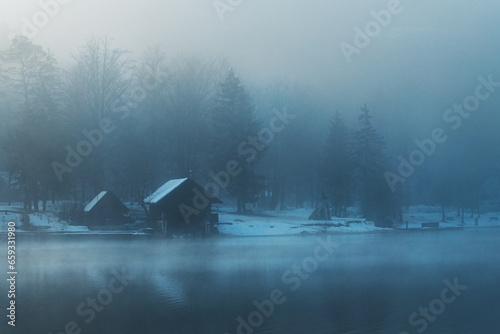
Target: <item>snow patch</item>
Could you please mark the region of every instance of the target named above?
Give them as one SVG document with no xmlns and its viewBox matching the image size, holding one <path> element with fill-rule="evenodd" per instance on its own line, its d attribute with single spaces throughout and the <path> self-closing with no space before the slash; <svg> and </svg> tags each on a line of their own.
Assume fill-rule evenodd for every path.
<svg viewBox="0 0 500 334">
<path fill-rule="evenodd" d="M 225 211 L 223 208 L 219 214 L 220 223 L 216 225 L 220 233 L 224 235 L 235 236 L 267 236 L 290 235 L 340 232 L 347 233 L 358 233 L 380 231 L 393 230 L 376 227 L 374 223 L 363 219 L 349 218 L 336 218 L 330 221 L 311 221 L 307 219 L 313 209 L 300 209 L 277 212 L 272 211 L 264 212 L 259 215 L 241 215 Z"/>
</svg>

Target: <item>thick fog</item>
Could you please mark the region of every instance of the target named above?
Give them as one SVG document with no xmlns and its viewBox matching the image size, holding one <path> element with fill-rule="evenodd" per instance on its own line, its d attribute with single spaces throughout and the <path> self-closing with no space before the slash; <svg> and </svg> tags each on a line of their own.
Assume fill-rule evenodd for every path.
<svg viewBox="0 0 500 334">
<path fill-rule="evenodd" d="M 313 203 L 330 190 L 321 186 L 328 162 L 326 156 L 330 122 L 337 110 L 345 122 L 348 133 L 358 132 L 360 109 L 366 104 L 370 113 L 370 123 L 384 141 L 385 170 L 380 169 L 390 190 L 404 192 L 406 204 L 430 203 L 472 207 L 477 205 L 477 200 L 440 200 L 442 189 L 460 189 L 476 199 L 484 187 L 498 176 L 498 158 L 495 154 L 496 126 L 500 117 L 496 110 L 500 95 L 496 91 L 500 77 L 497 42 L 500 32 L 497 11 L 500 6 L 496 1 L 396 1 L 231 1 L 227 0 L 155 1 L 20 1 L 4 0 L 0 6 L 0 45 L 3 51 L 9 48 L 15 35 L 25 35 L 32 43 L 52 52 L 66 88 L 72 84 L 64 77 L 69 73 L 75 73 L 89 40 L 109 42 L 110 49 L 127 51 L 122 56 L 134 70 L 141 67 L 148 48 L 157 46 L 164 58 L 163 66 L 169 70 L 189 59 L 209 67 L 210 87 L 203 98 L 207 110 L 227 72 L 231 67 L 251 98 L 258 120 L 264 124 L 271 119 L 273 109 L 296 108 L 300 121 L 288 128 L 288 137 L 279 136 L 254 167 L 271 191 L 273 180 L 280 172 L 300 181 L 295 190 L 305 194 L 294 206 L 306 200 Z M 170 157 L 176 167 L 161 166 L 163 173 L 168 170 L 171 176 L 186 176 L 191 173 L 203 180 L 209 178 L 208 148 L 197 147 L 193 157 Z M 126 178 L 111 172 L 123 163 L 115 154 L 88 196 L 98 191 L 97 186 L 107 185 L 126 197 L 131 190 L 121 189 Z M 290 165 L 295 172 L 279 167 L 272 157 L 285 146 L 295 150 Z M 169 177 L 159 171 L 148 171 L 148 191 Z M 141 135 L 151 134 L 147 124 L 154 123 L 154 115 L 139 117 L 136 112 L 134 119 L 142 119 Z M 423 163 L 420 154 L 411 154 L 419 148 L 415 141 L 426 144 L 434 136 L 434 144 L 429 144 Z M 446 181 L 441 190 L 432 190 L 432 185 L 447 177 L 471 182 Z M 77 113 L 77 98 L 73 95 L 72 101 L 64 100 L 65 108 Z M 116 141 L 123 143 L 133 137 L 125 134 L 130 124 L 122 128 Z M 459 110 L 453 106 L 467 103 L 472 112 Z M 13 109 L 6 105 L 1 114 L 5 120 Z M 64 158 L 66 140 L 62 140 L 59 158 Z M 165 158 L 150 156 L 152 165 Z M 189 167 L 179 167 L 181 159 L 187 159 Z M 11 96 L 5 89 L 2 95 L 9 102 Z M 360 194 L 354 194 L 350 200 L 360 201 Z M 66 113 L 65 122 L 76 117 Z M 177 93 L 170 91 L 169 104 Z M 290 185 L 285 193 L 291 193 L 294 186 Z M 478 95 L 478 91 L 482 99 L 467 99 Z M 108 154 L 112 148 L 100 148 Z M 74 92 L 80 89 L 73 81 Z"/>
<path fill-rule="evenodd" d="M 387 8 L 388 1 L 259 1 L 233 1 L 237 6 L 229 6 L 230 1 L 218 1 L 233 9 L 216 9 L 216 1 L 207 0 L 175 1 L 122 1 L 72 0 L 60 6 L 32 40 L 50 49 L 61 64 L 68 64 L 84 40 L 93 34 L 106 35 L 114 39 L 116 47 L 132 51 L 138 57 L 149 46 L 160 44 L 166 55 L 193 54 L 228 57 L 245 81 L 266 82 L 277 79 L 296 81 L 314 87 L 323 99 L 348 114 L 357 109 L 358 105 L 365 102 L 377 109 L 378 119 L 389 126 L 395 122 L 405 124 L 419 120 L 428 120 L 444 110 L 452 102 L 461 99 L 480 74 L 496 73 L 498 52 L 494 46 L 500 30 L 496 14 L 499 4 L 494 0 L 475 3 L 467 1 L 401 1 L 402 10 L 360 53 L 352 55 L 352 62 L 348 64 L 340 48 L 342 42 L 353 44 L 355 26 L 364 29 L 365 24 L 373 20 L 370 12 Z M 33 23 L 33 16 L 42 9 L 37 0 L 18 1 L 6 0 L 1 3 L 0 17 L 1 45 L 7 47 L 9 34 L 20 33 L 27 19 Z"/>
<path fill-rule="evenodd" d="M 227 56 L 245 79 L 259 81 L 281 78 L 296 80 L 319 87 L 326 96 L 334 97 L 340 109 L 352 108 L 356 100 L 380 104 L 380 109 L 387 113 L 400 115 L 407 111 L 429 112 L 446 107 L 446 102 L 462 97 L 470 82 L 483 72 L 494 73 L 497 68 L 497 51 L 494 46 L 498 36 L 499 24 L 495 14 L 499 4 L 495 1 L 483 1 L 476 3 L 465 1 L 401 1 L 402 12 L 393 18 L 361 53 L 353 55 L 352 62 L 348 65 L 340 47 L 341 42 L 353 44 L 355 26 L 362 28 L 373 19 L 370 12 L 387 8 L 388 1 L 291 1 L 279 0 L 270 2 L 256 1 L 232 1 L 240 4 L 229 10 L 216 8 L 215 1 L 206 0 L 178 1 L 85 1 L 71 0 L 61 4 L 32 40 L 50 49 L 62 64 L 67 64 L 86 38 L 93 34 L 110 36 L 115 42 L 115 46 L 141 55 L 145 48 L 159 43 L 168 55 L 197 53 L 206 56 Z M 7 46 L 9 34 L 20 33 L 27 20 L 34 22 L 33 18 L 42 8 L 37 0 L 18 1 L 6 0 L 1 3 L 0 17 L 1 45 Z M 225 5 L 231 1 L 219 1 Z"/>
</svg>

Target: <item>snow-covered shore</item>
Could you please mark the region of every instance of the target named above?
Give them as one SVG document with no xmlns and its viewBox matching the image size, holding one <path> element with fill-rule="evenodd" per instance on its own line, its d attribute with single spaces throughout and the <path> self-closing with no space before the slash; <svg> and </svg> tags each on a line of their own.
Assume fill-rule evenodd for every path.
<svg viewBox="0 0 500 334">
<path fill-rule="evenodd" d="M 224 235 L 237 236 L 264 236 L 293 235 L 310 233 L 337 232 L 355 233 L 392 230 L 392 229 L 377 228 L 373 222 L 355 218 L 337 219 L 330 221 L 314 221 L 308 220 L 308 216 L 312 213 L 312 209 L 298 209 L 279 212 L 270 211 L 252 215 L 239 215 L 233 212 L 221 209 L 219 214 L 220 222 L 217 226 L 220 233 Z"/>
<path fill-rule="evenodd" d="M 361 218 L 335 218 L 330 221 L 313 221 L 307 220 L 313 209 L 291 209 L 283 211 L 266 211 L 245 215 L 235 214 L 234 209 L 221 206 L 216 209 L 219 214 L 219 223 L 215 225 L 222 236 L 276 236 L 324 233 L 365 233 L 370 232 L 393 231 L 393 229 L 376 227 L 374 223 Z M 441 222 L 441 209 L 433 206 L 414 206 L 404 211 L 404 223 L 395 229 L 405 229 L 408 221 L 408 228 L 412 230 L 420 230 L 423 223 L 430 223 L 439 222 L 439 229 L 461 227 L 474 228 L 477 215 L 471 218 L 470 213 L 464 217 L 464 224 L 461 223 L 461 218 L 456 216 L 456 211 L 446 211 L 447 222 Z M 101 234 L 106 233 L 120 233 L 120 231 L 91 231 L 85 226 L 75 226 L 57 219 L 57 210 L 56 206 L 50 206 L 46 213 L 30 213 L 30 223 L 37 232 L 56 232 Z M 0 213 L 0 233 L 7 231 L 9 222 L 15 222 L 19 233 L 23 231 L 20 213 Z M 491 227 L 500 227 L 500 212 L 482 213 L 478 219 L 478 228 Z M 10 206 L 0 205 L 0 210 L 21 211 L 20 204 Z M 131 229 L 126 233 L 135 233 Z"/>
<path fill-rule="evenodd" d="M 500 211 L 486 212 L 482 213 L 481 212 L 479 218 L 475 212 L 471 217 L 471 212 L 469 211 L 464 214 L 464 223 L 461 222 L 461 217 L 457 216 L 457 213 L 456 209 L 445 209 L 446 222 L 442 222 L 442 212 L 440 207 L 419 205 L 420 206 L 413 206 L 405 210 L 403 217 L 405 223 L 408 222 L 408 229 L 419 229 L 422 227 L 422 223 L 434 223 L 439 222 L 439 228 L 459 228 L 457 227 L 471 228 L 475 227 L 476 219 L 477 218 L 479 228 L 485 228 L 500 227 Z M 406 228 L 405 224 L 404 224 L 398 228 Z"/>
<path fill-rule="evenodd" d="M 88 231 L 88 228 L 84 226 L 72 226 L 65 222 L 58 220 L 55 213 L 51 209 L 46 213 L 34 213 L 30 214 L 30 223 L 37 231 L 46 232 L 83 232 Z M 0 232 L 6 232 L 8 227 L 8 222 L 15 222 L 17 231 L 23 231 L 23 224 L 21 221 L 21 215 L 18 213 L 11 213 L 13 212 L 6 213 L 2 212 L 0 215 Z M 22 211 L 22 209 L 17 206 L 0 206 L 0 210 Z"/>
<path fill-rule="evenodd" d="M 216 210 L 219 212 L 219 222 L 216 226 L 222 236 L 267 236 L 290 235 L 304 234 L 308 233 L 339 232 L 356 233 L 389 230 L 376 227 L 373 222 L 367 221 L 363 219 L 336 219 L 332 221 L 311 221 L 307 219 L 313 209 L 294 209 L 280 212 L 268 211 L 247 215 L 242 215 L 234 213 L 232 208 L 221 207 Z M 56 207 L 49 207 L 46 213 L 34 213 L 30 214 L 30 224 L 35 227 L 37 232 L 48 232 L 101 233 L 98 231 L 90 231 L 86 226 L 73 226 L 65 222 L 59 221 L 56 217 Z M 0 219 L 0 232 L 7 232 L 7 224 L 11 221 L 16 222 L 19 231 L 23 231 L 20 214 L 14 213 L 8 213 L 7 215 L 3 214 Z M 22 211 L 17 204 L 11 207 L 5 206 L 0 206 L 0 210 L 5 210 Z"/>
</svg>

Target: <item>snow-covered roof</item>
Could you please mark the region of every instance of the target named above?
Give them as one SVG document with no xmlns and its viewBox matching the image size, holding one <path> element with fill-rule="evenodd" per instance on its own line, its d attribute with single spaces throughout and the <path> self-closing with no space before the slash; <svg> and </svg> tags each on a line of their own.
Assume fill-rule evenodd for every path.
<svg viewBox="0 0 500 334">
<path fill-rule="evenodd" d="M 174 179 L 167 182 L 150 195 L 144 200 L 145 203 L 150 204 L 155 204 L 157 203 L 166 196 L 178 187 L 187 180 L 188 180 L 188 178 L 185 178 L 181 179 Z"/>
<path fill-rule="evenodd" d="M 92 209 L 107 193 L 107 191 L 102 191 L 89 203 L 87 205 L 84 209 L 84 212 L 88 212 L 92 210 Z"/>
</svg>

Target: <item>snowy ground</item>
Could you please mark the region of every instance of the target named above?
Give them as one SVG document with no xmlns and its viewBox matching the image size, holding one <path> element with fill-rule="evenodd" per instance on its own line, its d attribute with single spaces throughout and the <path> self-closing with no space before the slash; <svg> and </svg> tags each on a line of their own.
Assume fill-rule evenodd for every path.
<svg viewBox="0 0 500 334">
<path fill-rule="evenodd" d="M 478 227 L 500 227 L 500 211 L 494 212 L 481 213 L 479 219 L 476 212 L 471 218 L 471 212 L 467 210 L 464 216 L 464 225 L 461 224 L 461 217 L 457 217 L 457 213 L 456 209 L 449 209 L 445 210 L 446 222 L 442 222 L 442 213 L 440 207 L 430 206 L 413 206 L 406 210 L 403 210 L 403 217 L 405 222 L 408 222 L 408 228 L 413 229 L 420 229 L 423 223 L 439 222 L 439 228 L 461 227 L 470 228 L 475 227 L 475 219 L 478 218 Z M 398 226 L 398 228 L 406 228 L 405 224 L 402 226 Z"/>
<path fill-rule="evenodd" d="M 30 224 L 36 231 L 49 232 L 79 232 L 88 231 L 88 228 L 83 226 L 75 226 L 69 225 L 65 222 L 59 221 L 56 216 L 57 206 L 53 205 L 48 205 L 46 213 L 34 213 L 30 214 Z M 23 231 L 23 224 L 21 221 L 21 215 L 17 213 L 8 213 L 0 212 L 0 232 L 4 232 L 7 231 L 9 221 L 10 222 L 16 222 L 16 229 L 18 232 Z M 8 206 L 4 203 L 0 203 L 0 210 L 22 211 L 22 203 L 15 203 L 11 206 Z"/>
<path fill-rule="evenodd" d="M 340 232 L 345 233 L 357 233 L 393 230 L 375 227 L 374 223 L 360 218 L 340 219 L 335 219 L 331 221 L 309 221 L 308 217 L 313 209 L 292 209 L 280 212 L 266 211 L 249 215 L 237 215 L 232 208 L 222 206 L 215 209 L 219 214 L 219 223 L 217 227 L 221 234 L 228 236 L 264 236 L 293 235 L 311 233 L 321 233 L 325 232 L 332 233 Z M 465 213 L 465 224 L 461 225 L 461 218 L 457 217 L 456 210 L 451 209 L 446 211 L 447 222 L 441 222 L 441 208 L 432 206 L 413 206 L 403 212 L 404 221 L 408 223 L 408 229 L 421 229 L 423 223 L 439 222 L 439 228 L 451 228 L 462 227 L 471 228 L 475 227 L 476 213 L 472 218 L 470 212 Z M 116 231 L 109 232 L 90 231 L 84 226 L 73 226 L 58 220 L 56 213 L 58 209 L 57 205 L 49 205 L 46 213 L 38 213 L 30 214 L 30 221 L 35 230 L 41 232 L 99 233 L 120 233 Z M 478 219 L 478 227 L 500 227 L 500 211 L 496 212 L 482 213 Z M 23 227 L 18 213 L 0 213 L 0 232 L 6 232 L 9 222 L 15 222 L 18 231 L 22 231 Z M 20 203 L 16 203 L 12 206 L 8 206 L 4 203 L 0 203 L 0 210 L 22 211 Z M 406 228 L 406 224 L 395 227 L 401 229 Z M 142 208 L 138 207 L 132 211 L 141 212 Z"/>
<path fill-rule="evenodd" d="M 363 219 L 336 219 L 332 221 L 309 221 L 308 218 L 313 209 L 297 209 L 280 212 L 271 211 L 253 215 L 238 215 L 228 209 L 219 208 L 219 219 L 220 223 L 217 227 L 222 235 L 241 236 L 251 236 L 290 235 L 310 233 L 330 232 L 367 232 L 389 230 L 375 227 L 374 223 Z"/>
<path fill-rule="evenodd" d="M 281 235 L 292 235 L 309 233 L 330 232 L 364 232 L 381 231 L 385 229 L 376 228 L 372 222 L 368 222 L 363 219 L 338 219 L 331 221 L 309 221 L 308 217 L 311 213 L 313 209 L 297 209 L 280 212 L 267 211 L 252 215 L 236 215 L 233 208 L 218 207 L 220 224 L 216 226 L 222 234 L 228 236 L 258 236 Z M 58 221 L 56 217 L 57 206 L 49 206 L 46 213 L 36 213 L 30 214 L 30 223 L 38 232 L 70 232 L 93 233 L 104 233 L 97 231 L 89 231 L 87 227 L 69 225 L 65 222 Z M 16 223 L 18 231 L 22 231 L 22 225 L 19 214 L 10 213 L 6 215 L 1 214 L 0 223 L 0 231 L 6 231 L 8 222 L 12 221 Z M 0 204 L 0 210 L 15 210 L 22 211 L 20 202 L 10 206 Z M 132 207 L 133 211 L 139 212 L 143 209 L 139 207 Z"/>
<path fill-rule="evenodd" d="M 58 221 L 52 214 L 46 214 L 37 213 L 33 214 L 30 214 L 30 224 L 37 229 L 49 232 L 55 232 L 59 231 L 70 232 L 77 232 L 88 231 L 88 228 L 84 226 L 75 226 L 69 225 L 65 222 Z"/>
</svg>

